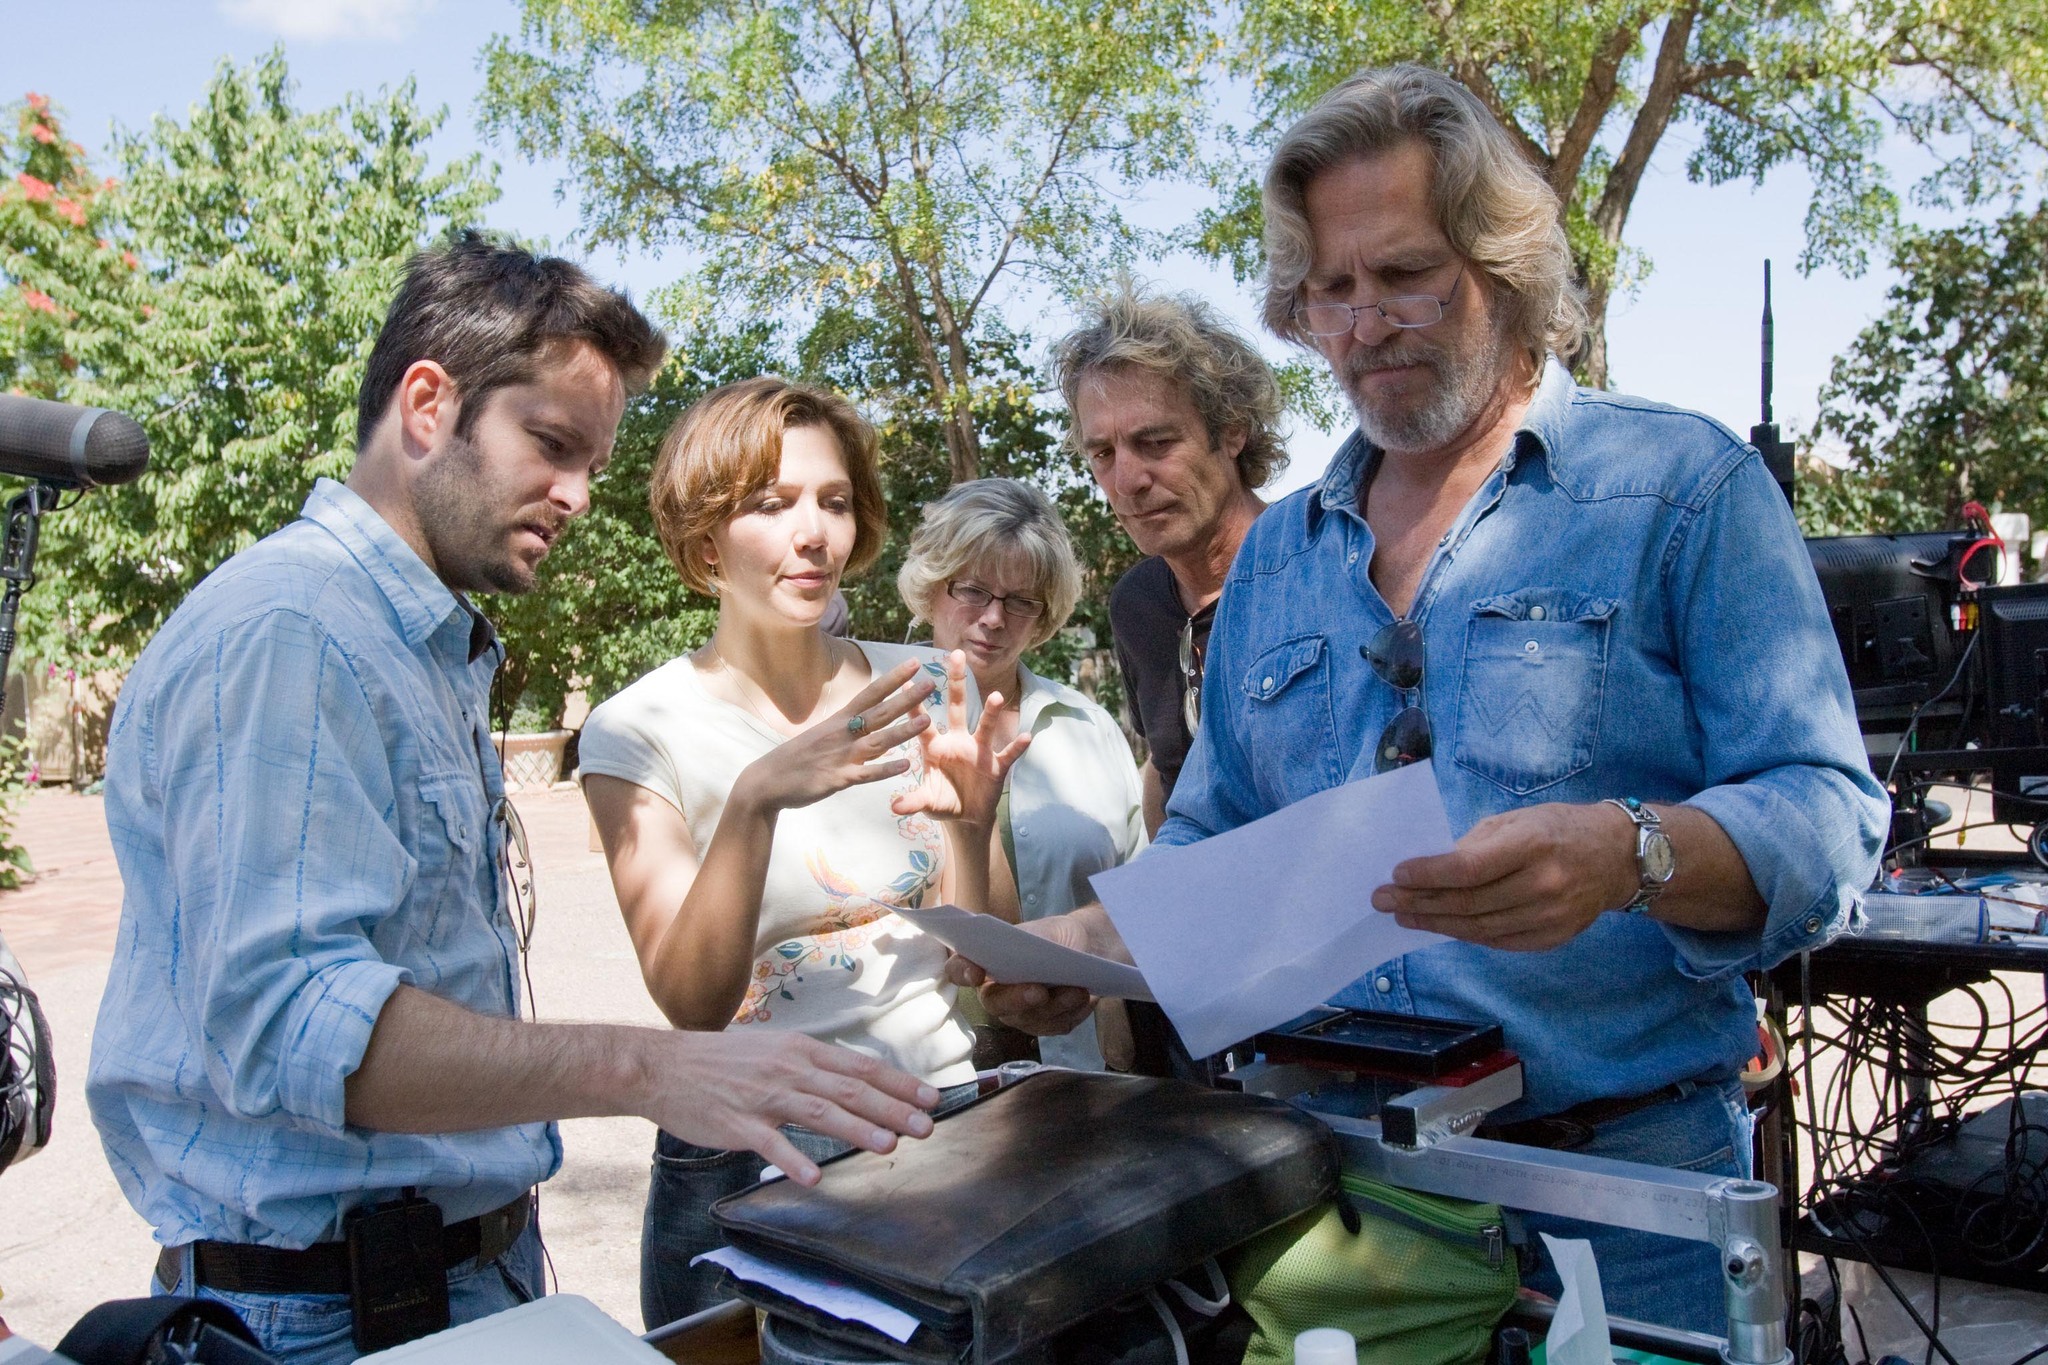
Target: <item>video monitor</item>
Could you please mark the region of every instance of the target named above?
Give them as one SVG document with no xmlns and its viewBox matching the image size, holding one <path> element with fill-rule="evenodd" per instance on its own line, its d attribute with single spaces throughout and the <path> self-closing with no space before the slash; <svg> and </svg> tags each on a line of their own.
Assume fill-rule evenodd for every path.
<svg viewBox="0 0 2048 1365">
<path fill-rule="evenodd" d="M 1806 542 L 1855 695 L 1858 714 L 1868 722 L 1892 719 L 1901 707 L 1907 712 L 1937 693 L 1951 679 L 1957 662 L 1958 643 L 1950 614 L 1957 592 L 1959 559 L 1978 538 L 1963 530 L 1810 538 Z"/>
</svg>

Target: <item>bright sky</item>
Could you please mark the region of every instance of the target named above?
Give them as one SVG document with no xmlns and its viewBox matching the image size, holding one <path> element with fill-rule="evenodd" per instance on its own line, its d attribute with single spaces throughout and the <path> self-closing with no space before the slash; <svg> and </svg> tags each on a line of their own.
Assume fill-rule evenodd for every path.
<svg viewBox="0 0 2048 1365">
<path fill-rule="evenodd" d="M 479 149 L 500 165 L 501 198 L 491 224 L 546 238 L 575 254 L 576 205 L 554 199 L 559 168 L 528 165 L 508 147 L 483 144 L 474 127 L 479 51 L 489 34 L 517 30 L 517 0 L 76 0 L 64 5 L 9 3 L 0 59 L 0 101 L 38 90 L 57 101 L 75 138 L 97 153 L 106 146 L 110 128 L 141 129 L 158 112 L 182 118 L 223 56 L 244 63 L 283 40 L 305 109 L 416 77 L 422 103 L 451 110 L 437 147 L 445 157 Z M 1656 268 L 1635 298 L 1616 301 L 1608 320 L 1613 381 L 1624 390 L 1703 411 L 1744 433 L 1757 419 L 1762 260 L 1775 260 L 1777 419 L 1787 429 L 1811 422 L 1831 360 L 1880 309 L 1889 277 L 1880 267 L 1853 281 L 1829 270 L 1802 277 L 1793 267 L 1801 247 L 1807 183 L 1797 170 L 1777 171 L 1758 192 L 1745 184 L 1711 188 L 1688 183 L 1682 170 L 1688 134 L 1683 127 L 1668 135 L 1635 205 L 1626 239 L 1651 257 Z M 1249 291 L 1199 261 L 1175 258 L 1153 272 L 1160 281 L 1207 295 L 1256 335 Z M 681 272 L 675 260 L 603 253 L 589 261 L 598 274 L 643 296 Z M 1318 475 L 1343 434 L 1297 431 L 1285 487 L 1300 486 Z M 1061 333 L 1069 319 L 1055 313 L 1014 319 L 1042 340 Z M 1173 195 L 1159 207 L 1191 214 L 1196 201 Z"/>
</svg>

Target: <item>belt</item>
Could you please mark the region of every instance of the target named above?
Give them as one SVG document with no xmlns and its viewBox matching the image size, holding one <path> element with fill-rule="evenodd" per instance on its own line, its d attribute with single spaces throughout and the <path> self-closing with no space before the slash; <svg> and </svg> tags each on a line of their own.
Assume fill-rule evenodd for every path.
<svg viewBox="0 0 2048 1365">
<path fill-rule="evenodd" d="M 1651 1107 L 1685 1098 L 1701 1090 L 1697 1082 L 1680 1082 L 1641 1096 L 1591 1100 L 1552 1115 L 1503 1124 L 1482 1124 L 1474 1135 L 1486 1139 L 1557 1150 L 1573 1150 L 1590 1144 L 1599 1126 Z"/>
<path fill-rule="evenodd" d="M 346 1241 L 328 1242 L 297 1250 L 205 1240 L 161 1249 L 157 1265 L 157 1278 L 167 1291 L 176 1287 L 184 1267 L 184 1255 L 189 1248 L 192 1258 L 193 1284 L 225 1292 L 261 1294 L 351 1294 L 351 1279 Z M 504 1254 L 525 1230 L 530 1218 L 532 1197 L 530 1191 L 496 1210 L 442 1227 L 443 1262 L 449 1271 L 468 1263 L 488 1264 Z"/>
</svg>

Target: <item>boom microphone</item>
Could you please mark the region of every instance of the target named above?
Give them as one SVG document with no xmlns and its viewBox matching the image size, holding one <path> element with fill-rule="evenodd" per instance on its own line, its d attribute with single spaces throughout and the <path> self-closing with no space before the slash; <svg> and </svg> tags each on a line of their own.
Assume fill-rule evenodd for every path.
<svg viewBox="0 0 2048 1365">
<path fill-rule="evenodd" d="M 133 481 L 146 470 L 149 452 L 149 439 L 139 424 L 127 416 L 107 409 L 75 406 L 44 400 L 0 394 L 0 473 L 70 488 L 81 489 Z"/>
</svg>

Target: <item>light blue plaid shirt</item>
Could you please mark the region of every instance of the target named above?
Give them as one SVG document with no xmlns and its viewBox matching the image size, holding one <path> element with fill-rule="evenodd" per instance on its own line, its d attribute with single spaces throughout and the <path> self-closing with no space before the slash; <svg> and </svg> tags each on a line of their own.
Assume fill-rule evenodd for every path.
<svg viewBox="0 0 2048 1365">
<path fill-rule="evenodd" d="M 339 1237 L 345 1211 L 416 1185 L 456 1221 L 502 1205 L 559 1167 L 559 1136 L 546 1124 L 437 1136 L 372 1133 L 345 1123 L 344 1092 L 386 998 L 406 983 L 488 1015 L 517 1015 L 516 943 L 496 858 L 503 833 L 491 816 L 503 784 L 488 738 L 488 686 L 503 654 L 484 619 L 446 587 L 368 504 L 342 485 L 321 479 L 296 522 L 224 564 L 196 589 L 147 648 L 123 685 L 109 741 L 105 808 L 125 890 L 119 937 L 93 1044 L 87 1098 L 116 1179 L 165 1246 L 202 1238 L 296 1248 Z"/>
</svg>

